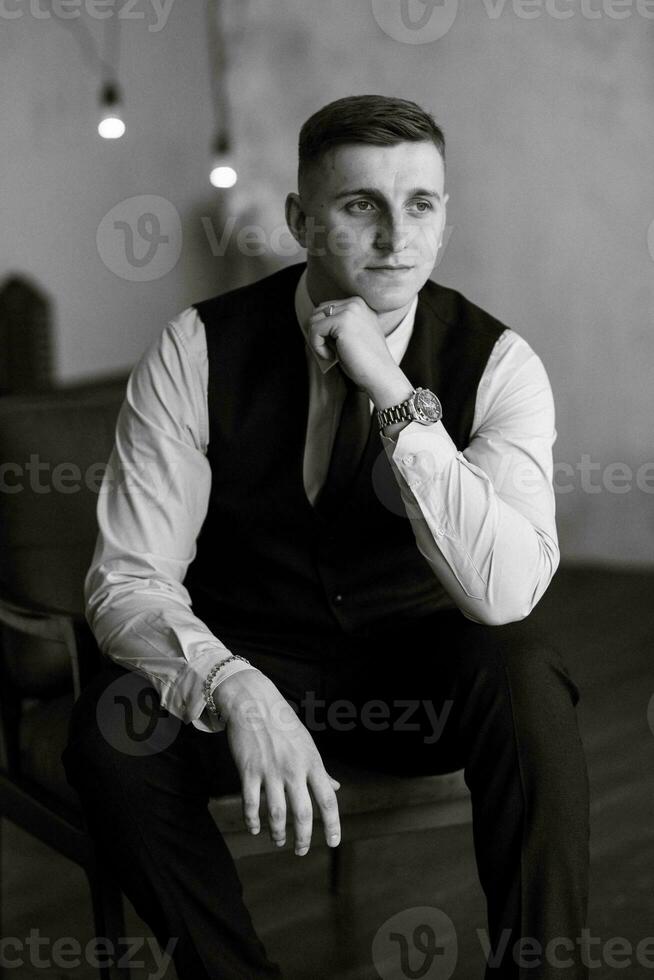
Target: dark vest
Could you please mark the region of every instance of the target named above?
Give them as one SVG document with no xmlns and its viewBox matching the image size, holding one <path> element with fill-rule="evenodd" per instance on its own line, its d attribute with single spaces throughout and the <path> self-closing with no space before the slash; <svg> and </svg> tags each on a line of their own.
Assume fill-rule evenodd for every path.
<svg viewBox="0 0 654 980">
<path fill-rule="evenodd" d="M 205 327 L 208 351 L 209 460 L 213 477 L 209 508 L 185 582 L 196 614 L 221 638 L 247 638 L 274 646 L 294 637 L 304 657 L 319 657 L 339 635 L 365 635 L 367 628 L 425 615 L 452 604 L 420 552 L 383 447 L 375 416 L 357 480 L 341 510 L 331 521 L 319 516 L 307 498 L 303 484 L 303 461 L 309 397 L 305 342 L 295 316 L 294 293 L 304 265 L 296 265 L 238 290 L 201 302 L 195 307 Z M 505 327 L 454 291 L 428 281 L 420 293 L 412 336 L 400 366 L 413 385 L 432 388 L 442 401 L 444 426 L 460 450 L 468 444 L 479 382 L 493 347 Z"/>
</svg>

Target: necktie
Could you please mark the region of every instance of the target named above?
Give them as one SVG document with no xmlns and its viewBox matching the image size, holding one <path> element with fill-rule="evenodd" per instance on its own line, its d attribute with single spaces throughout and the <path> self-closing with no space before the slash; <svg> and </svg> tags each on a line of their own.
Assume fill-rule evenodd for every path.
<svg viewBox="0 0 654 980">
<path fill-rule="evenodd" d="M 368 438 L 371 422 L 371 416 L 368 393 L 359 389 L 343 371 L 346 388 L 346 394 L 330 460 L 327 476 L 316 502 L 317 509 L 325 516 L 334 512 L 339 505 L 343 503 L 347 492 L 352 486 L 360 466 L 362 457 Z"/>
</svg>

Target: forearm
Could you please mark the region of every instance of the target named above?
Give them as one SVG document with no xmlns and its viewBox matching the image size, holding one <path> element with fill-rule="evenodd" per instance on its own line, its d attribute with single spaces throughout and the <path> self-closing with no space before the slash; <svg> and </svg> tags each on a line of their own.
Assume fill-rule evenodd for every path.
<svg viewBox="0 0 654 980">
<path fill-rule="evenodd" d="M 179 583 L 167 581 L 153 571 L 149 576 L 142 567 L 138 574 L 116 571 L 116 561 L 102 565 L 93 565 L 87 577 L 87 618 L 102 652 L 112 660 L 145 676 L 158 693 L 162 706 L 185 723 L 192 723 L 201 730 L 214 731 L 217 727 L 205 710 L 204 682 L 212 667 L 230 656 L 231 650 L 192 613 L 186 591 Z M 232 661 L 220 669 L 219 676 L 220 682 L 248 667 L 241 661 Z"/>
<path fill-rule="evenodd" d="M 437 432 L 413 423 L 394 440 L 383 437 L 419 549 L 450 596 L 464 614 L 475 621 L 496 625 L 522 619 L 531 611 L 549 584 L 558 564 L 559 554 L 553 517 L 553 501 L 550 515 L 544 515 L 538 510 L 527 516 L 504 499 L 487 474 L 460 454 L 439 422 Z M 546 494 L 547 477 L 541 473 L 539 483 L 539 500 Z M 507 481 L 516 479 L 515 473 L 504 474 Z"/>
</svg>

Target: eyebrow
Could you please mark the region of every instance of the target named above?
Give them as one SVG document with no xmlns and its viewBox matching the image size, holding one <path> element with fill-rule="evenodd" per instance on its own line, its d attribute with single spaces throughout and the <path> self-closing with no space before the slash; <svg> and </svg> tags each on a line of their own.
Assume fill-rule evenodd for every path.
<svg viewBox="0 0 654 980">
<path fill-rule="evenodd" d="M 347 197 L 356 196 L 366 196 L 378 199 L 383 199 L 384 195 L 377 189 L 368 187 L 362 187 L 340 192 L 335 198 L 337 200 Z M 433 198 L 440 202 L 442 197 L 437 191 L 424 188 L 415 188 L 409 193 L 408 197 L 428 197 Z"/>
</svg>

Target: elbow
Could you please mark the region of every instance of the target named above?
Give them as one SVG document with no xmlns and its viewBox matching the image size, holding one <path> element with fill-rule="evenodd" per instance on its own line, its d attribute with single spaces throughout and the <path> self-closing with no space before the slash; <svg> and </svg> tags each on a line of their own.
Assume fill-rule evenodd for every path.
<svg viewBox="0 0 654 980">
<path fill-rule="evenodd" d="M 501 626 L 521 621 L 527 618 L 545 593 L 559 565 L 560 555 L 556 541 L 542 539 L 537 559 L 532 557 L 532 574 L 520 575 L 511 574 L 498 577 L 491 576 L 485 596 L 474 601 L 474 605 L 469 601 L 466 609 L 462 610 L 466 618 L 486 626 Z"/>
<path fill-rule="evenodd" d="M 503 603 L 496 605 L 487 605 L 470 610 L 463 610 L 465 617 L 481 625 L 490 626 L 501 626 L 520 621 L 526 618 L 534 607 L 530 604 L 515 604 Z"/>
<path fill-rule="evenodd" d="M 522 621 L 529 616 L 542 597 L 549 586 L 558 566 L 558 551 L 548 564 L 547 570 L 534 582 L 528 590 L 513 582 L 509 588 L 501 594 L 493 596 L 488 595 L 485 600 L 478 601 L 473 608 L 464 611 L 464 615 L 471 620 L 487 626 L 501 626 Z"/>
</svg>

